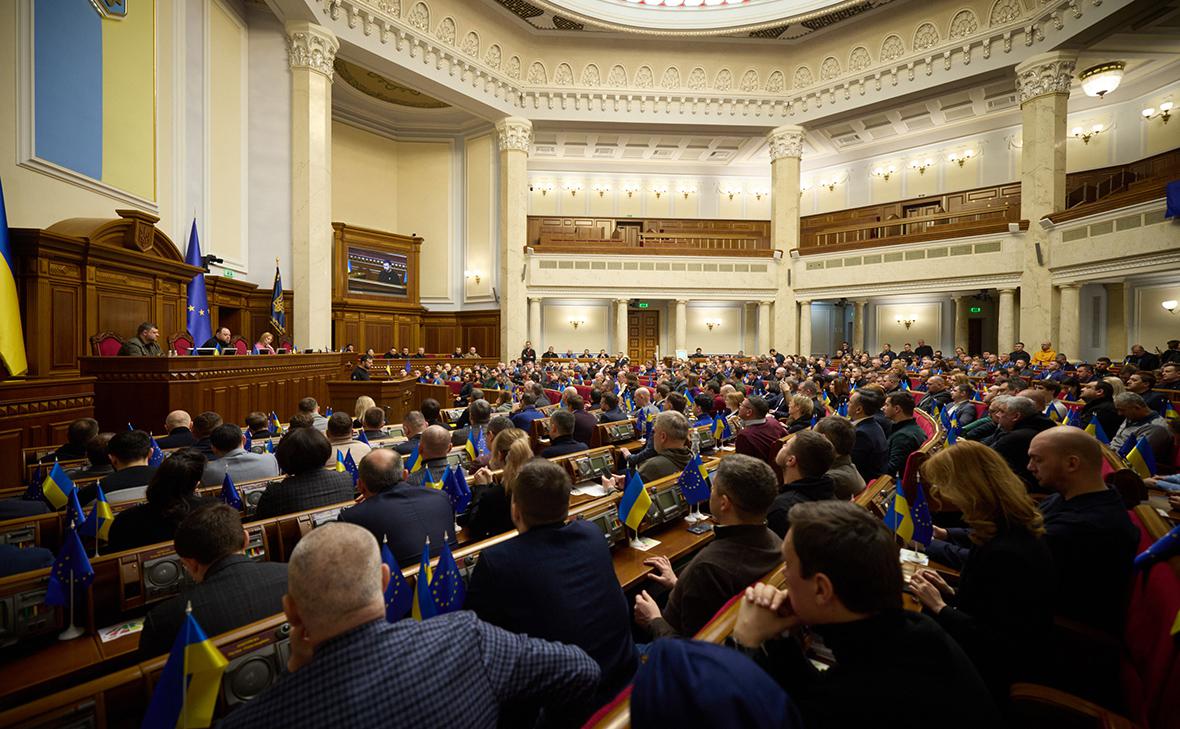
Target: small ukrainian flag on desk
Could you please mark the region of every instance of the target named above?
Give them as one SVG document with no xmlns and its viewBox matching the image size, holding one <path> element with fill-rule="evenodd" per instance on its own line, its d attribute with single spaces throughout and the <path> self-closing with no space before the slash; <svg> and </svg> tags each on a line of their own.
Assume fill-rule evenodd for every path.
<svg viewBox="0 0 1180 729">
<path fill-rule="evenodd" d="M 59 510 L 65 507 L 69 501 L 70 494 L 75 491 L 75 485 L 56 461 L 52 469 L 42 485 L 42 491 L 46 499 L 55 510 Z"/>
<path fill-rule="evenodd" d="M 185 622 L 180 630 L 156 687 L 142 725 L 144 729 L 159 727 L 171 727 L 186 729 L 210 726 L 227 660 L 206 635 L 192 614 L 190 604 L 186 610 Z"/>
<path fill-rule="evenodd" d="M 629 527 L 637 532 L 641 523 L 651 506 L 652 502 L 645 486 L 637 471 L 631 473 L 622 497 L 618 505 L 618 513 L 621 520 Z"/>
</svg>

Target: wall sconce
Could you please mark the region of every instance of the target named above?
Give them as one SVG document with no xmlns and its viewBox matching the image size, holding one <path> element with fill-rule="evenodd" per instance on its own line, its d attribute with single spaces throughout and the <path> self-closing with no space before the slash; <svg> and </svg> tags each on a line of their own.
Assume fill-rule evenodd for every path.
<svg viewBox="0 0 1180 729">
<path fill-rule="evenodd" d="M 604 194 L 611 191 L 611 186 L 606 183 L 596 183 L 592 188 L 593 191 L 598 193 L 600 198 L 604 196 Z"/>
<path fill-rule="evenodd" d="M 1086 145 L 1091 139 L 1104 131 L 1104 125 L 1100 124 L 1093 124 L 1088 131 L 1079 126 L 1072 129 L 1071 133 L 1074 138 L 1079 139 Z"/>
<path fill-rule="evenodd" d="M 904 319 L 899 316 L 896 320 L 898 324 L 903 324 L 907 330 L 910 329 L 913 324 L 916 323 L 916 317 L 909 319 Z"/>
<path fill-rule="evenodd" d="M 761 201 L 762 197 L 768 197 L 770 194 L 770 190 L 763 188 L 755 188 L 751 190 L 757 201 Z"/>
<path fill-rule="evenodd" d="M 721 193 L 725 195 L 732 201 L 735 197 L 741 195 L 742 191 L 741 187 L 728 186 L 720 188 Z"/>
<path fill-rule="evenodd" d="M 838 178 L 834 177 L 829 180 L 821 180 L 818 184 L 822 187 L 826 187 L 831 193 L 841 181 Z"/>
<path fill-rule="evenodd" d="M 689 195 L 697 193 L 697 189 L 695 185 L 687 185 L 679 188 L 679 192 L 683 195 L 684 199 L 688 199 Z"/>
<path fill-rule="evenodd" d="M 576 330 L 581 325 L 585 324 L 585 320 L 570 319 L 569 324 Z"/>
<path fill-rule="evenodd" d="M 878 178 L 888 181 L 892 175 L 894 175 L 897 171 L 895 165 L 890 165 L 887 167 L 877 167 L 872 170 L 871 175 Z"/>
<path fill-rule="evenodd" d="M 570 193 L 572 197 L 576 197 L 577 192 L 583 190 L 582 184 L 575 182 L 567 182 L 563 184 L 563 189 Z"/>
<path fill-rule="evenodd" d="M 720 320 L 707 320 L 704 322 L 710 332 L 716 327 L 719 328 L 722 323 Z"/>
<path fill-rule="evenodd" d="M 666 184 L 656 184 L 651 187 L 651 191 L 654 193 L 656 198 L 660 199 L 663 195 L 668 193 L 668 188 Z"/>
<path fill-rule="evenodd" d="M 914 160 L 910 162 L 910 168 L 917 171 L 922 176 L 926 170 L 933 166 L 933 160 L 929 158 L 922 160 Z"/>
<path fill-rule="evenodd" d="M 1161 303 L 1161 306 L 1170 314 L 1174 314 L 1178 304 L 1177 300 L 1166 300 Z"/>
<path fill-rule="evenodd" d="M 533 184 L 533 189 L 539 191 L 543 197 L 554 190 L 554 186 L 552 182 L 544 181 Z"/>
<path fill-rule="evenodd" d="M 622 189 L 626 193 L 628 198 L 633 197 L 634 193 L 638 192 L 642 188 L 636 183 L 629 182 L 623 184 Z"/>
<path fill-rule="evenodd" d="M 961 153 L 957 153 L 953 152 L 948 155 L 948 162 L 953 163 L 957 163 L 959 167 L 963 167 L 967 161 L 974 157 L 974 151 L 969 149 Z"/>
<path fill-rule="evenodd" d="M 800 187 L 800 195 L 805 192 L 811 189 L 811 182 L 801 182 Z"/>
<path fill-rule="evenodd" d="M 469 270 L 464 273 L 466 279 L 471 279 L 473 278 L 476 284 L 479 284 L 481 280 L 481 272 L 476 270 Z"/>
<path fill-rule="evenodd" d="M 1144 108 L 1141 112 L 1142 116 L 1146 122 L 1158 117 L 1167 125 L 1171 115 L 1170 112 L 1174 107 L 1173 101 L 1165 101 L 1160 104 L 1158 109 L 1151 107 Z"/>
</svg>

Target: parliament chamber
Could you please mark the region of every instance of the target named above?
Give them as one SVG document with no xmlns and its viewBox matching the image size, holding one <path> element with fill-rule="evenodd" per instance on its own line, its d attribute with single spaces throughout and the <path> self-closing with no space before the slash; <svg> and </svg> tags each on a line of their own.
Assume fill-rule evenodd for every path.
<svg viewBox="0 0 1180 729">
<path fill-rule="evenodd" d="M 0 4 L 0 95 L 0 369 L 0 727 L 324 726 L 579 727 L 959 727 L 1180 729 L 1180 125 L 1170 123 L 1180 86 L 1180 0 L 12 0 Z"/>
</svg>

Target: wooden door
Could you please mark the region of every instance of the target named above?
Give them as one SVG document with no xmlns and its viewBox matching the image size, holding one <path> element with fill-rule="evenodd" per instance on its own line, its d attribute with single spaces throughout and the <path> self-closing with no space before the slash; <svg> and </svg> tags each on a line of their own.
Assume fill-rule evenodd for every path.
<svg viewBox="0 0 1180 729">
<path fill-rule="evenodd" d="M 969 354 L 975 355 L 983 353 L 983 324 L 984 320 L 980 318 L 969 318 L 967 323 L 968 325 L 968 341 L 966 346 Z"/>
<path fill-rule="evenodd" d="M 642 362 L 655 356 L 659 341 L 659 312 L 650 310 L 630 310 L 628 314 L 628 355 L 632 362 Z"/>
</svg>

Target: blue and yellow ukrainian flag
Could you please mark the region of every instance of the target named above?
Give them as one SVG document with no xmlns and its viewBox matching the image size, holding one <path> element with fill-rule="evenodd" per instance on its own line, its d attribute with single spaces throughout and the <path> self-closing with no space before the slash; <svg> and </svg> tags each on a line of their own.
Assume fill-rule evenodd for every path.
<svg viewBox="0 0 1180 729">
<path fill-rule="evenodd" d="M 342 451 L 338 449 L 336 453 L 335 472 L 345 472 L 344 456 Z"/>
<path fill-rule="evenodd" d="M 388 546 L 387 539 L 381 544 L 381 552 L 382 562 L 390 569 L 390 579 L 384 593 L 386 609 L 386 620 L 391 623 L 396 622 L 406 616 L 410 611 L 413 598 L 412 592 Z"/>
<path fill-rule="evenodd" d="M 1150 444 L 1146 437 L 1141 436 L 1126 456 L 1126 460 L 1133 470 L 1141 477 L 1146 479 L 1155 475 L 1156 469 L 1156 464 Z"/>
<path fill-rule="evenodd" d="M 712 432 L 714 440 L 720 442 L 723 438 L 726 423 L 724 415 L 718 415 L 713 418 Z"/>
<path fill-rule="evenodd" d="M 464 447 L 469 457 L 469 459 L 473 461 L 488 453 L 488 449 L 484 432 L 483 427 L 477 427 L 473 425 L 469 429 L 468 435 Z"/>
<path fill-rule="evenodd" d="M 78 529 L 80 535 L 94 537 L 104 541 L 108 540 L 109 531 L 115 517 L 112 509 L 100 485 L 96 485 L 97 495 L 90 514 Z"/>
<path fill-rule="evenodd" d="M 462 609 L 465 597 L 465 585 L 444 534 L 444 541 L 436 569 L 430 581 L 430 594 L 436 609 L 436 614 L 444 614 Z"/>
<path fill-rule="evenodd" d="M 445 472 L 440 477 L 436 479 L 429 469 L 427 469 L 423 481 L 424 486 L 437 490 L 443 490 L 447 475 L 451 467 L 448 465 Z"/>
<path fill-rule="evenodd" d="M 0 186 L 0 366 L 10 377 L 27 373 L 27 361 L 20 316 L 19 300 L 15 279 L 16 264 L 9 240 L 8 228 L 2 186 Z"/>
<path fill-rule="evenodd" d="M 404 466 L 409 473 L 414 473 L 423 468 L 422 460 L 419 456 L 419 450 L 418 445 L 416 442 L 411 453 L 408 457 Z"/>
<path fill-rule="evenodd" d="M 1170 400 L 1165 400 L 1163 405 L 1161 408 L 1163 417 L 1169 421 L 1180 420 L 1180 414 Z M 0 213 L 2 213 L 2 207 L 0 207 Z M 0 199 L 0 204 L 2 204 L 2 199 Z"/>
<path fill-rule="evenodd" d="M 68 504 L 70 494 L 75 491 L 75 486 L 72 481 L 61 467 L 59 463 L 55 462 L 52 470 L 42 484 L 42 492 L 46 499 L 55 510 L 61 509 Z"/>
<path fill-rule="evenodd" d="M 618 513 L 621 520 L 628 526 L 637 531 L 643 519 L 651 506 L 652 502 L 645 486 L 637 471 L 633 471 L 627 483 L 623 495 L 618 504 Z"/>
<path fill-rule="evenodd" d="M 192 614 L 191 605 L 187 612 L 185 622 L 177 636 L 154 692 L 142 725 L 144 727 L 175 727 L 181 729 L 210 726 L 227 660 L 206 635 Z"/>
<path fill-rule="evenodd" d="M 1105 432 L 1095 414 L 1091 419 L 1089 423 L 1085 428 L 1085 432 L 1089 433 L 1105 445 L 1110 445 L 1110 439 Z"/>
<path fill-rule="evenodd" d="M 889 508 L 884 518 L 884 523 L 898 536 L 907 542 L 914 538 L 914 522 L 911 516 L 909 505 L 907 500 L 899 487 L 895 492 Z"/>
<path fill-rule="evenodd" d="M 427 536 L 414 589 L 414 597 L 412 602 L 411 615 L 415 620 L 421 621 L 435 616 L 437 611 L 430 586 L 432 578 L 432 570 L 430 564 L 430 547 L 429 536 Z"/>
</svg>

